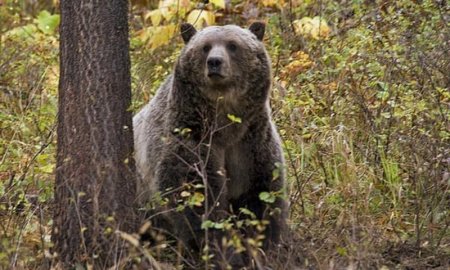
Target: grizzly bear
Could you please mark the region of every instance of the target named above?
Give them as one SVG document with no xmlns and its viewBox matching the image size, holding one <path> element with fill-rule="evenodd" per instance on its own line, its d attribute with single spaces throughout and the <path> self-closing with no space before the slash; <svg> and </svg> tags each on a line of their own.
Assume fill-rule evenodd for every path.
<svg viewBox="0 0 450 270">
<path fill-rule="evenodd" d="M 220 246 L 219 238 L 224 236 L 224 232 L 219 229 L 210 228 L 206 237 L 202 226 L 206 219 L 218 223 L 243 208 L 251 210 L 258 219 L 268 221 L 265 231 L 264 247 L 269 247 L 279 242 L 287 214 L 287 203 L 283 197 L 285 190 L 283 166 L 284 160 L 279 135 L 271 117 L 269 98 L 271 86 L 271 63 L 263 43 L 265 23 L 255 22 L 247 29 L 232 25 L 207 27 L 199 31 L 189 24 L 181 25 L 181 35 L 185 44 L 175 65 L 173 74 L 167 78 L 154 97 L 133 119 L 134 131 L 135 156 L 139 177 L 138 186 L 139 202 L 143 206 L 150 202 L 155 194 L 167 201 L 160 209 L 165 224 L 162 229 L 179 238 L 187 248 L 201 250 L 207 238 L 213 245 Z M 267 203 L 260 199 L 261 192 L 273 195 L 273 202 Z M 190 205 L 185 202 L 195 194 L 197 198 Z"/>
</svg>

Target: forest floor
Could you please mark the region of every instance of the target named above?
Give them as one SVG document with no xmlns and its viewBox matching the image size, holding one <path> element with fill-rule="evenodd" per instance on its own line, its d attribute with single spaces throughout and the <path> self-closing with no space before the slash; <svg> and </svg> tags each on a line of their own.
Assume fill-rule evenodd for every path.
<svg viewBox="0 0 450 270">
<path fill-rule="evenodd" d="M 194 14 L 204 23 L 247 25 L 255 19 L 267 21 L 265 44 L 272 59 L 274 81 L 271 102 L 274 118 L 281 134 L 285 154 L 290 206 L 289 232 L 278 253 L 268 255 L 270 265 L 276 269 L 450 269 L 450 41 L 450 5 L 448 1 L 427 0 L 371 1 L 250 1 L 212 1 L 206 5 L 184 0 L 183 9 L 175 5 L 178 1 L 161 0 L 168 6 L 158 6 L 158 1 L 131 1 L 130 15 L 133 103 L 132 109 L 136 111 L 149 101 L 155 91 L 171 71 L 183 43 L 175 30 L 181 20 L 191 20 Z M 0 1 L 0 269 L 44 269 L 52 260 L 50 237 L 55 165 L 57 98 L 59 72 L 58 61 L 58 1 Z"/>
</svg>

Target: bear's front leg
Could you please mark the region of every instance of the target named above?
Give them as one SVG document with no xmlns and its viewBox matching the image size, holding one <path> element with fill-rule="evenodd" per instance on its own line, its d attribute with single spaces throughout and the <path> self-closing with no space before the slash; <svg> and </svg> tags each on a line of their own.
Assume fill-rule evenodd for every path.
<svg viewBox="0 0 450 270">
<path fill-rule="evenodd" d="M 170 221 L 171 227 L 167 230 L 181 240 L 187 249 L 196 252 L 201 252 L 206 244 L 213 253 L 220 249 L 219 244 L 223 236 L 223 231 L 210 228 L 207 230 L 202 229 L 202 224 L 207 221 L 220 222 L 226 217 L 226 211 L 228 208 L 226 197 L 226 182 L 225 173 L 222 165 L 223 156 L 219 150 L 211 149 L 204 145 L 200 146 L 191 144 L 185 142 L 175 147 L 170 153 L 169 151 L 165 157 L 158 166 L 157 177 L 163 198 L 167 200 L 170 211 L 164 216 Z"/>
<path fill-rule="evenodd" d="M 274 128 L 270 124 L 265 133 L 259 134 L 265 136 L 255 136 L 252 140 L 258 140 L 261 144 L 253 147 L 252 151 L 255 165 L 253 169 L 252 178 L 253 188 L 251 189 L 249 199 L 247 200 L 249 209 L 254 212 L 259 219 L 269 220 L 269 223 L 265 231 L 265 236 L 264 249 L 269 249 L 280 242 L 282 233 L 287 229 L 286 221 L 288 214 L 287 210 L 288 206 L 286 199 L 284 164 L 284 160 L 282 152 L 280 139 Z M 260 196 L 263 191 L 270 196 L 264 199 Z"/>
</svg>

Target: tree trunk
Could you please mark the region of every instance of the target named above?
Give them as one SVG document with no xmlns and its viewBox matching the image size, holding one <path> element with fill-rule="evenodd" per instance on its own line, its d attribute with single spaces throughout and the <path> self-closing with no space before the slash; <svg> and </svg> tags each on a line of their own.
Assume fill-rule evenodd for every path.
<svg viewBox="0 0 450 270">
<path fill-rule="evenodd" d="M 66 268 L 78 263 L 94 265 L 94 269 L 104 268 L 117 262 L 124 254 L 123 243 L 114 232 L 118 229 L 124 231 L 135 231 L 135 215 L 133 209 L 136 191 L 135 174 L 133 155 L 132 116 L 129 108 L 131 100 L 130 66 L 128 32 L 128 2 L 124 0 L 95 1 L 91 0 L 65 0 L 61 2 L 60 49 L 60 68 L 57 161 L 55 197 L 54 224 L 52 238 L 58 261 Z"/>
</svg>

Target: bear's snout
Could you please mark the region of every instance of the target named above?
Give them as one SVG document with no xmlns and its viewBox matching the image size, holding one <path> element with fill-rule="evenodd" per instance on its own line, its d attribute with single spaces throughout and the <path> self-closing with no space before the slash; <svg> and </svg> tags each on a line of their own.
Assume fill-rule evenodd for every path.
<svg viewBox="0 0 450 270">
<path fill-rule="evenodd" d="M 222 46 L 213 46 L 208 53 L 206 60 L 205 71 L 205 75 L 209 78 L 211 83 L 223 83 L 223 80 L 229 77 L 229 58 L 227 54 L 226 49 Z"/>
<path fill-rule="evenodd" d="M 220 70 L 223 62 L 223 58 L 221 57 L 209 57 L 207 61 L 207 62 L 209 73 L 214 73 L 219 72 L 220 74 Z"/>
</svg>

